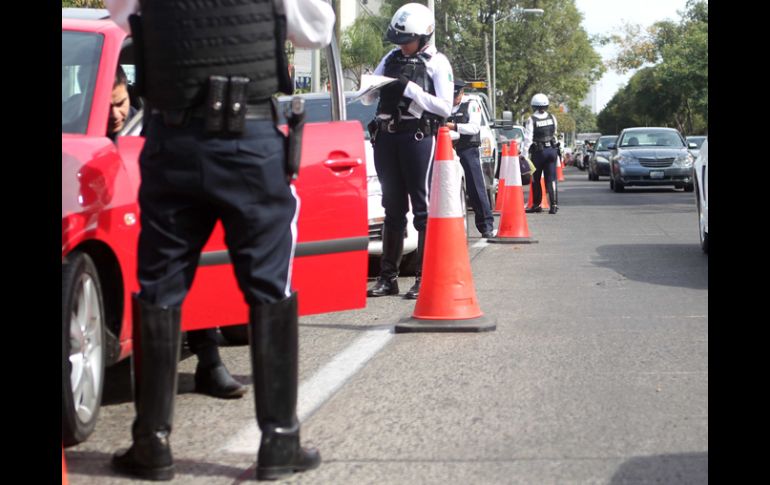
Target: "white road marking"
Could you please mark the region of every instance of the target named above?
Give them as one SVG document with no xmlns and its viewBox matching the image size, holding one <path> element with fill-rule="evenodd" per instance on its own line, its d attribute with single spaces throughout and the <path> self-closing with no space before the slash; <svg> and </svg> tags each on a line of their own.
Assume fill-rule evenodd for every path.
<svg viewBox="0 0 770 485">
<path fill-rule="evenodd" d="M 394 335 L 392 327 L 368 331 L 316 372 L 311 378 L 301 383 L 298 392 L 298 405 L 297 414 L 300 422 L 304 421 L 309 417 L 338 390 L 387 344 Z M 244 426 L 244 429 L 228 441 L 222 449 L 226 452 L 232 453 L 256 455 L 259 446 L 261 435 L 254 419 Z"/>
<path fill-rule="evenodd" d="M 485 247 L 489 245 L 489 244 L 486 239 L 481 239 L 474 244 L 470 247 L 480 249 Z"/>
</svg>

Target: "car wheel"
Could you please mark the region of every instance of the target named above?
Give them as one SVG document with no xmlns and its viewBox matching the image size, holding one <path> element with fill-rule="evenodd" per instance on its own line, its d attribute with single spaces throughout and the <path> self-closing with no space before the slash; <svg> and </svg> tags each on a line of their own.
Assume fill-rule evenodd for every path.
<svg viewBox="0 0 770 485">
<path fill-rule="evenodd" d="M 239 325 L 232 325 L 224 326 L 219 328 L 220 332 L 227 342 L 228 344 L 236 346 L 248 345 L 249 341 L 248 336 L 248 325 L 244 324 Z"/>
<path fill-rule="evenodd" d="M 705 224 L 704 215 L 702 211 L 699 189 L 696 188 L 695 191 L 698 216 L 699 228 L 699 234 L 700 244 L 702 249 L 705 254 L 708 254 L 708 234 L 705 230 Z"/>
<path fill-rule="evenodd" d="M 413 276 L 416 274 L 417 266 L 417 250 L 415 250 L 403 256 L 399 270 L 399 276 Z"/>
<path fill-rule="evenodd" d="M 100 408 L 103 388 L 106 362 L 105 329 L 105 320 L 103 298 L 98 273 L 92 259 L 84 253 L 72 252 L 62 264 L 62 440 L 65 447 L 84 442 L 94 430 Z"/>
<path fill-rule="evenodd" d="M 616 181 L 611 179 L 611 186 L 614 192 L 619 193 L 624 192 L 625 186 L 622 182 Z"/>
<path fill-rule="evenodd" d="M 694 184 L 692 183 L 684 186 L 683 188 L 685 192 L 693 192 L 694 190 Z"/>
</svg>

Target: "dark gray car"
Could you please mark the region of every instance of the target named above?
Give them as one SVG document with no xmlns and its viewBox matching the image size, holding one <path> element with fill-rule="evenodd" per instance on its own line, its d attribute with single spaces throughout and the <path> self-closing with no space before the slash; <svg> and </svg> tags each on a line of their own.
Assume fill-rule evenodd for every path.
<svg viewBox="0 0 770 485">
<path fill-rule="evenodd" d="M 600 176 L 610 176 L 610 159 L 611 153 L 608 147 L 608 143 L 614 143 L 617 139 L 617 135 L 606 135 L 599 138 L 590 154 L 588 169 L 588 179 L 592 181 L 598 181 Z"/>
<path fill-rule="evenodd" d="M 622 192 L 626 186 L 662 186 L 671 185 L 689 192 L 694 190 L 692 175 L 693 159 L 681 134 L 676 129 L 659 127 L 645 127 L 643 128 L 627 128 L 620 132 L 617 142 L 608 145 L 611 155 L 610 188 L 616 192 Z"/>
</svg>

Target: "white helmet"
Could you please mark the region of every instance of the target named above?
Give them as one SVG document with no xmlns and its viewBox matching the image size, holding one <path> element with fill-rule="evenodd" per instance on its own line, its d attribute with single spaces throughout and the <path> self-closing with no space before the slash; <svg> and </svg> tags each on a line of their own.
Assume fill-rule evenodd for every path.
<svg viewBox="0 0 770 485">
<path fill-rule="evenodd" d="M 549 105 L 549 101 L 546 95 L 542 93 L 539 93 L 534 95 L 531 102 L 531 106 L 536 107 L 540 107 L 547 108 Z"/>
<path fill-rule="evenodd" d="M 407 3 L 398 9 L 395 13 L 392 18 L 386 34 L 387 40 L 399 46 L 420 38 L 425 40 L 420 44 L 424 45 L 433 33 L 435 28 L 435 23 L 432 11 L 424 5 L 417 3 Z"/>
</svg>

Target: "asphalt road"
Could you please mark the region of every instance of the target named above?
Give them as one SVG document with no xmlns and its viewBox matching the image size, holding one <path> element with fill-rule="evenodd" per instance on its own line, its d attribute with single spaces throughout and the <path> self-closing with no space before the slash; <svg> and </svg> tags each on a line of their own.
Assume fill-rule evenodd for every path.
<svg viewBox="0 0 770 485">
<path fill-rule="evenodd" d="M 606 178 L 590 183 L 585 173 L 569 166 L 560 188 L 560 213 L 527 215 L 530 232 L 540 243 L 529 245 L 493 245 L 480 240 L 474 228 L 468 243 L 475 287 L 483 312 L 497 320 L 496 331 L 477 334 L 392 334 L 393 325 L 413 312 L 414 302 L 395 297 L 369 299 L 366 309 L 300 319 L 300 414 L 303 442 L 320 447 L 324 463 L 319 469 L 292 477 L 287 483 L 338 484 L 391 484 L 708 483 L 708 258 L 699 248 L 694 194 L 666 188 L 631 188 L 621 195 L 611 192 Z M 226 484 L 253 481 L 257 444 L 252 387 L 242 400 L 221 401 L 192 393 L 195 359 L 187 355 L 180 365 L 180 385 L 171 440 L 178 471 L 173 483 Z M 109 369 L 103 406 L 96 431 L 86 443 L 65 450 L 71 484 L 136 483 L 116 476 L 108 469 L 111 453 L 129 445 L 133 411 L 127 362 Z M 243 383 L 251 384 L 247 347 L 224 347 L 221 352 L 232 373 Z M 401 277 L 402 295 L 414 280 Z"/>
</svg>

